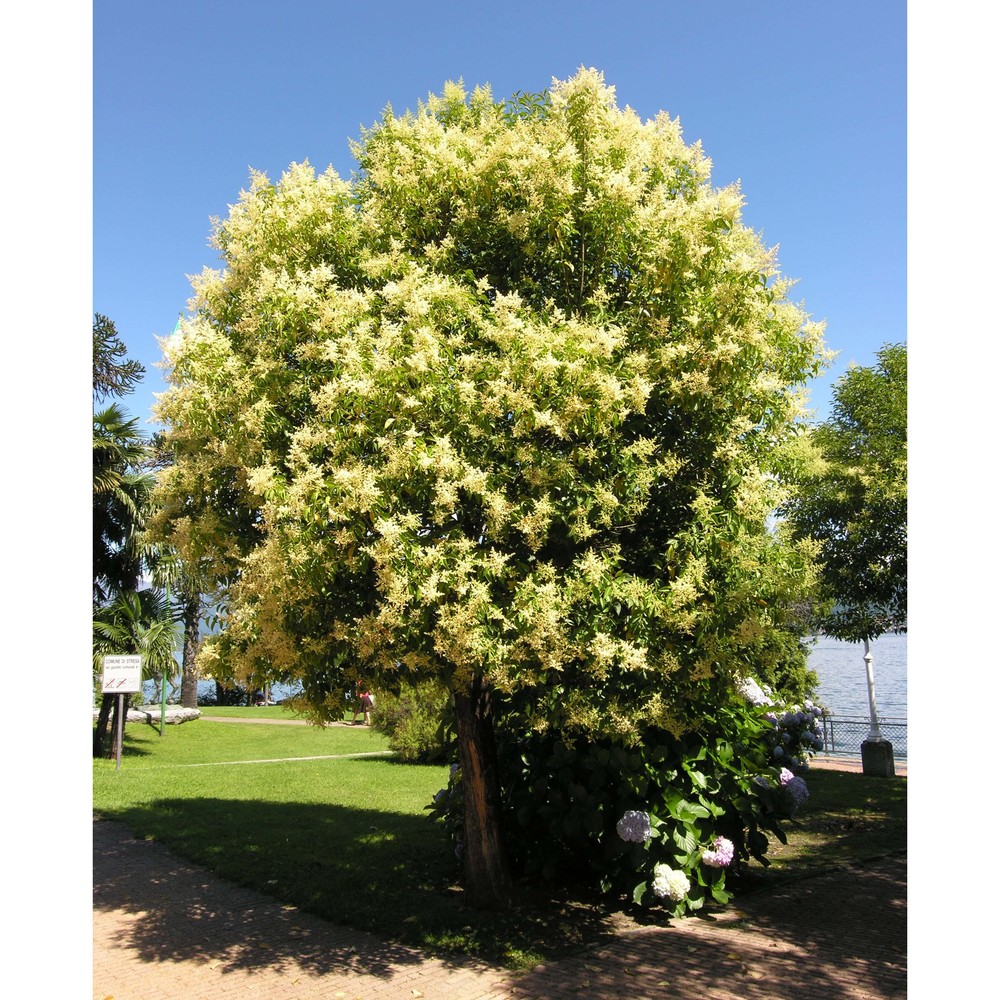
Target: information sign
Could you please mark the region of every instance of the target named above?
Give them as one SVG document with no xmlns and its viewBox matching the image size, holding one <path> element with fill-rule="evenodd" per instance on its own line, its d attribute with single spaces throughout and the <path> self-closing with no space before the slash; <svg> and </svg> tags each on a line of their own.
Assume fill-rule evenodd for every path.
<svg viewBox="0 0 1000 1000">
<path fill-rule="evenodd" d="M 127 694 L 142 691 L 142 658 L 138 655 L 115 655 L 103 657 L 102 694 Z"/>
</svg>

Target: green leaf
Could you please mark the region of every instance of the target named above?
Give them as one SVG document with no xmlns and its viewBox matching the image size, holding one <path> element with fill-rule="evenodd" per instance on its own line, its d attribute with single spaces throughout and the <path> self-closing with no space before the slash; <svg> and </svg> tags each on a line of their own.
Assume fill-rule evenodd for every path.
<svg viewBox="0 0 1000 1000">
<path fill-rule="evenodd" d="M 721 904 L 727 904 L 732 898 L 732 893 L 726 890 L 723 885 L 711 886 L 711 893 L 714 900 Z"/>
<path fill-rule="evenodd" d="M 673 833 L 673 839 L 675 843 L 681 850 L 689 853 L 695 851 L 698 846 L 697 840 L 690 832 L 678 827 Z"/>
<path fill-rule="evenodd" d="M 708 783 L 706 777 L 699 771 L 691 769 L 688 772 L 695 786 L 700 789 L 705 789 Z"/>
</svg>

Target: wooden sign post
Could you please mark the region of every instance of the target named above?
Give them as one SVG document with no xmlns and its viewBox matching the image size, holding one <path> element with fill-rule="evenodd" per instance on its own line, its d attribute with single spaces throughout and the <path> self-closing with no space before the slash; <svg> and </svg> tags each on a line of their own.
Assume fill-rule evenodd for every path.
<svg viewBox="0 0 1000 1000">
<path fill-rule="evenodd" d="M 142 661 L 140 655 L 113 655 L 103 657 L 102 694 L 116 694 L 118 699 L 116 746 L 116 769 L 120 771 L 124 716 L 126 711 L 124 701 L 125 695 L 140 691 L 142 686 Z"/>
</svg>

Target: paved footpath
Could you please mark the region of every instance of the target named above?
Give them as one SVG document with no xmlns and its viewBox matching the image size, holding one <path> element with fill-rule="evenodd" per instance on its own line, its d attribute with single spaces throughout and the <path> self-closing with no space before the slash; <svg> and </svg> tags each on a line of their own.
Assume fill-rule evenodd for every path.
<svg viewBox="0 0 1000 1000">
<path fill-rule="evenodd" d="M 474 960 L 429 958 L 416 950 L 324 921 L 251 890 L 224 882 L 204 869 L 174 857 L 160 844 L 135 839 L 123 824 L 94 821 L 93 997 L 97 1000 L 229 1000 L 237 998 L 343 1000 L 564 1000 L 576 997 L 690 1000 L 891 1000 L 906 997 L 906 857 L 903 853 L 853 868 L 792 881 L 748 895 L 713 920 L 689 918 L 664 927 L 638 928 L 576 955 L 517 974 Z"/>
</svg>

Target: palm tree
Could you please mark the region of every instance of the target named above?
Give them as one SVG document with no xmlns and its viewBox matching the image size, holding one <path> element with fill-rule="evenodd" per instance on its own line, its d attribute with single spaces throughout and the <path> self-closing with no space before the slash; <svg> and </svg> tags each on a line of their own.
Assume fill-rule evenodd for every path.
<svg viewBox="0 0 1000 1000">
<path fill-rule="evenodd" d="M 172 672 L 176 666 L 173 653 L 181 633 L 166 596 L 157 591 L 122 591 L 109 603 L 95 610 L 93 624 L 93 662 L 95 675 L 101 672 L 103 656 L 137 654 L 142 657 L 144 674 L 148 677 L 161 678 L 166 670 Z M 104 695 L 94 736 L 94 757 L 103 755 L 111 709 L 116 702 L 114 695 Z M 111 746 L 111 755 L 115 754 L 116 747 Z M 118 730 L 116 718 L 114 732 Z"/>
<path fill-rule="evenodd" d="M 107 602 L 115 592 L 134 590 L 138 583 L 146 551 L 142 531 L 155 481 L 152 472 L 140 470 L 147 455 L 147 442 L 138 429 L 137 418 L 128 419 L 122 407 L 114 404 L 94 415 L 93 458 L 93 536 L 94 600 L 97 605 Z"/>
<path fill-rule="evenodd" d="M 151 579 L 155 585 L 165 587 L 168 595 L 172 594 L 176 605 L 175 616 L 182 626 L 183 642 L 180 704 L 186 708 L 197 708 L 198 669 L 197 656 L 201 643 L 201 622 L 209 597 L 202 592 L 190 570 L 190 566 L 181 561 L 176 552 L 159 542 L 151 541 L 150 545 L 157 549 L 151 563 Z"/>
</svg>

